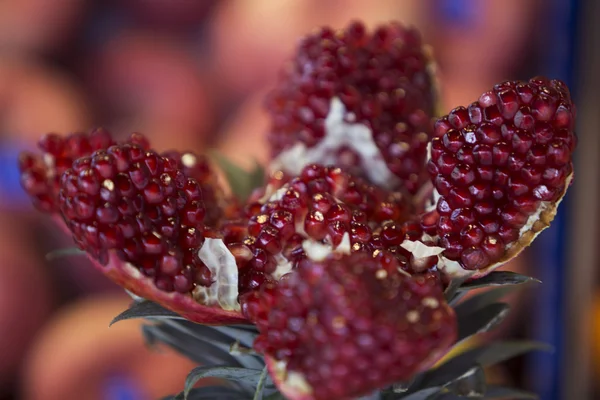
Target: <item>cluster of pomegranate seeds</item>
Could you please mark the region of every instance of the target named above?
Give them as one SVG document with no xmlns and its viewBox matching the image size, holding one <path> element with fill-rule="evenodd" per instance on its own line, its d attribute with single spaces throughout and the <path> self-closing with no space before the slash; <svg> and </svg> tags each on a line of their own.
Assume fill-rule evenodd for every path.
<svg viewBox="0 0 600 400">
<path fill-rule="evenodd" d="M 47 134 L 40 139 L 38 146 L 43 154 L 35 154 L 27 152 L 20 153 L 19 166 L 21 173 L 21 183 L 26 192 L 30 196 L 35 207 L 43 212 L 50 213 L 58 211 L 57 199 L 60 179 L 63 172 L 70 168 L 75 160 L 81 157 L 90 155 L 94 151 L 108 148 L 115 143 L 110 133 L 103 129 L 97 129 L 87 133 L 74 133 L 64 137 L 54 133 Z"/>
<path fill-rule="evenodd" d="M 206 212 L 204 223 L 208 226 L 217 228 L 225 216 L 228 207 L 236 208 L 232 199 L 226 199 L 224 192 L 220 186 L 217 179 L 217 175 L 206 156 L 197 154 L 193 152 L 180 152 L 175 150 L 171 150 L 161 154 L 162 156 L 167 157 L 177 162 L 177 168 L 181 170 L 186 177 L 193 178 L 200 185 Z"/>
<path fill-rule="evenodd" d="M 459 262 L 463 269 L 479 270 L 502 259 L 506 252 L 539 220 L 543 219 L 546 209 L 555 209 L 557 201 L 564 195 L 572 173 L 572 155 L 576 142 L 574 131 L 575 111 L 566 85 L 560 81 L 534 78 L 527 82 L 505 82 L 496 86 L 468 107 L 458 107 L 435 124 L 435 136 L 431 145 L 431 159 L 427 166 L 436 189 L 440 196 L 436 209 L 423 217 L 423 227 L 428 234 L 438 236 L 446 258 Z"/>
<path fill-rule="evenodd" d="M 212 283 L 209 269 L 198 259 L 197 253 L 204 240 L 204 222 L 205 212 L 201 188 L 195 179 L 187 177 L 178 169 L 176 161 L 145 149 L 136 144 L 112 145 L 106 150 L 97 150 L 90 156 L 77 159 L 61 177 L 59 198 L 60 210 L 78 246 L 102 263 L 108 262 L 108 250 L 115 250 L 120 258 L 138 268 L 145 276 L 152 277 L 158 290 L 188 293 L 197 285 L 208 286 Z"/>
<path fill-rule="evenodd" d="M 297 270 L 275 288 L 267 287 L 261 288 L 262 302 L 252 301 L 244 306 L 246 311 L 257 324 L 260 334 L 255 343 L 255 349 L 275 361 L 268 363 L 272 376 L 284 375 L 283 382 L 279 382 L 280 389 L 286 394 L 286 381 L 293 381 L 295 391 L 304 390 L 313 399 L 347 399 L 369 394 L 374 390 L 411 377 L 416 373 L 429 366 L 445 353 L 456 337 L 456 319 L 453 311 L 445 302 L 439 276 L 432 274 L 409 277 L 399 272 L 394 265 L 383 266 L 366 254 L 357 253 L 347 256 L 332 256 L 320 262 L 303 260 Z"/>
<path fill-rule="evenodd" d="M 307 241 L 316 245 L 316 254 L 308 254 L 311 258 L 318 257 L 323 248 L 328 253 L 336 250 L 349 253 L 352 249 L 359 249 L 369 244 L 373 236 L 372 225 L 390 220 L 401 221 L 407 214 L 407 206 L 402 196 L 376 187 L 337 168 L 312 164 L 305 167 L 300 175 L 276 190 L 264 204 L 251 204 L 246 208 L 251 216 L 248 225 L 248 235 L 242 243 L 231 243 L 229 248 L 235 248 L 238 255 L 237 261 L 240 272 L 240 293 L 253 289 L 270 280 L 272 275 L 279 277 L 278 267 L 286 266 L 286 273 L 312 250 L 306 247 Z"/>
<path fill-rule="evenodd" d="M 338 32 L 325 27 L 302 39 L 292 63 L 285 70 L 278 86 L 267 99 L 267 108 L 272 118 L 272 123 L 268 137 L 273 157 L 301 143 L 309 149 L 323 144 L 327 132 L 325 121 L 330 111 L 332 99 L 339 98 L 345 109 L 344 120 L 349 123 L 365 125 L 371 132 L 371 138 L 378 150 L 371 160 L 364 159 L 354 148 L 337 144 L 338 148 L 329 149 L 336 154 L 327 160 L 312 160 L 321 163 L 331 163 L 350 170 L 355 175 L 368 175 L 369 163 L 375 159 L 384 161 L 393 176 L 398 176 L 398 184 L 415 193 L 427 177 L 423 174 L 427 145 L 431 137 L 431 121 L 434 105 L 433 84 L 429 69 L 431 61 L 416 30 L 393 24 L 382 26 L 368 34 L 363 24 L 356 22 Z"/>
</svg>

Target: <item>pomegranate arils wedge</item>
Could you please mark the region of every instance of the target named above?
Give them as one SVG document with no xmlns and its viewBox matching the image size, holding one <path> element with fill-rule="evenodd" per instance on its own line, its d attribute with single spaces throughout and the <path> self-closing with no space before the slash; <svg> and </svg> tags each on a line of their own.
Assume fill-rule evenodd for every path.
<svg viewBox="0 0 600 400">
<path fill-rule="evenodd" d="M 255 348 L 266 356 L 268 367 L 279 389 L 290 399 L 309 397 L 316 400 L 360 397 L 395 382 L 409 379 L 415 374 L 433 364 L 452 344 L 456 336 L 456 321 L 453 311 L 445 302 L 439 277 L 433 273 L 412 277 L 399 273 L 393 257 L 374 257 L 364 254 L 353 254 L 348 256 L 331 256 L 319 262 L 307 260 L 301 262 L 297 270 L 276 286 L 265 284 L 259 290 L 243 296 L 241 300 L 244 311 L 258 327 L 260 334 L 255 343 Z"/>
<path fill-rule="evenodd" d="M 436 127 L 447 127 L 432 142 L 428 169 L 432 175 L 432 180 L 438 194 L 437 209 L 440 213 L 435 231 L 430 213 L 422 216 L 422 224 L 429 236 L 433 237 L 444 250 L 437 267 L 451 275 L 464 274 L 473 271 L 479 277 L 516 255 L 542 230 L 548 226 L 572 178 L 572 153 L 576 139 L 573 129 L 574 111 L 567 88 L 563 83 L 536 77 L 528 82 L 504 82 L 480 97 L 478 105 L 484 108 L 480 122 L 465 121 L 467 110 L 459 107 L 436 123 Z M 475 213 L 480 217 L 469 220 L 467 228 L 456 218 L 460 215 L 470 215 Z"/>
<path fill-rule="evenodd" d="M 290 68 L 286 68 L 278 86 L 267 98 L 267 109 L 272 118 L 269 139 L 275 167 L 296 176 L 303 166 L 310 163 L 331 164 L 344 168 L 356 176 L 361 176 L 380 186 L 395 189 L 402 188 L 414 194 L 425 181 L 424 168 L 427 144 L 432 134 L 431 118 L 433 114 L 434 90 L 431 58 L 416 31 L 397 24 L 385 25 L 368 34 L 361 23 L 353 23 L 335 34 L 329 28 L 324 28 L 304 38 L 293 59 Z M 469 121 L 466 111 L 456 118 Z M 357 31 L 363 32 L 360 40 L 355 40 Z"/>
<path fill-rule="evenodd" d="M 204 209 L 195 200 L 186 197 L 181 183 L 170 195 L 181 195 L 185 202 L 182 206 L 174 207 L 166 203 L 167 208 L 171 208 L 173 213 L 162 213 L 160 207 L 166 201 L 162 168 L 150 168 L 138 161 L 130 165 L 129 171 L 116 172 L 118 168 L 109 168 L 110 163 L 116 164 L 117 160 L 100 151 L 91 155 L 90 168 L 82 170 L 75 185 L 68 179 L 63 179 L 64 185 L 60 194 L 61 211 L 76 240 L 83 249 L 100 257 L 108 251 L 116 251 L 127 262 L 141 269 L 142 273 L 153 276 L 158 287 L 168 292 L 178 288 L 193 288 L 197 283 L 194 279 L 194 270 L 201 268 L 201 263 L 186 264 L 184 260 L 185 252 L 197 252 L 202 243 Z M 142 147 L 135 145 L 112 146 L 111 152 L 126 155 L 130 159 L 144 159 L 138 155 Z M 165 162 L 164 158 L 151 151 L 145 151 L 145 160 L 152 160 L 153 165 L 160 165 Z M 99 241 L 86 239 L 85 235 L 77 234 L 91 229 L 100 232 Z M 178 170 L 166 173 L 173 181 Z M 173 286 L 173 277 L 181 274 L 177 285 Z M 134 252 L 124 251 L 126 240 L 127 247 L 138 249 Z M 109 176 L 107 171 L 112 171 L 113 175 Z M 102 179 L 99 170 L 103 173 Z"/>
</svg>

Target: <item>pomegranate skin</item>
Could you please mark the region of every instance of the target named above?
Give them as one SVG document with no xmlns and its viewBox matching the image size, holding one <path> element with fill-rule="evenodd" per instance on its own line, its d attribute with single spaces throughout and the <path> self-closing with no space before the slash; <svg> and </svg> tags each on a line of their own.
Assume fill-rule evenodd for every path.
<svg viewBox="0 0 600 400">
<path fill-rule="evenodd" d="M 320 262 L 305 260 L 294 273 L 276 287 L 262 287 L 260 292 L 247 295 L 242 300 L 248 313 L 260 332 L 254 347 L 266 356 L 268 369 L 279 389 L 290 399 L 348 399 L 363 396 L 398 381 L 410 379 L 413 375 L 429 367 L 447 351 L 456 338 L 456 320 L 453 310 L 445 302 L 439 275 L 431 273 L 410 277 L 399 272 L 396 265 L 383 265 L 368 255 L 356 253 L 348 256 L 331 256 Z"/>
</svg>

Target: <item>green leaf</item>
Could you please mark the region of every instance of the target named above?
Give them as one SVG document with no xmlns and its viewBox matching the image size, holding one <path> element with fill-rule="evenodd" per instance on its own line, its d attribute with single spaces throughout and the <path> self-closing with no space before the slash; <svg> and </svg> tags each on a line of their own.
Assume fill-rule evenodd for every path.
<svg viewBox="0 0 600 400">
<path fill-rule="evenodd" d="M 489 385 L 486 391 L 484 399 L 501 399 L 524 400 L 534 400 L 540 397 L 534 393 L 506 387 L 491 385 Z"/>
<path fill-rule="evenodd" d="M 440 392 L 441 388 L 439 387 L 428 387 L 409 394 L 405 396 L 401 394 L 397 394 L 396 396 L 386 397 L 386 399 L 394 400 L 398 399 L 405 400 L 427 400 L 433 395 Z"/>
<path fill-rule="evenodd" d="M 153 302 L 144 300 L 145 301 L 133 302 L 129 309 L 124 311 L 113 319 L 108 326 L 111 326 L 117 322 L 130 319 L 141 318 L 164 319 L 166 318 L 171 319 L 179 319 L 183 320 L 184 318 L 172 311 L 168 310 Z"/>
<path fill-rule="evenodd" d="M 515 285 L 531 282 L 536 282 L 540 283 L 540 281 L 534 278 L 508 271 L 494 271 L 483 277 L 462 284 L 458 290 L 459 292 L 492 286 Z"/>
<path fill-rule="evenodd" d="M 228 326 L 213 326 L 213 330 L 214 329 L 232 338 L 232 343 L 237 341 L 241 344 L 246 347 L 251 348 L 258 333 L 258 332 L 254 326 L 236 325 L 230 325 Z"/>
<path fill-rule="evenodd" d="M 254 400 L 263 400 L 263 391 L 267 376 L 268 372 L 267 371 L 267 367 L 265 366 L 259 378 L 259 379 L 253 399 Z"/>
<path fill-rule="evenodd" d="M 224 174 L 235 197 L 242 201 L 246 200 L 250 195 L 254 189 L 262 185 L 265 177 L 265 172 L 263 168 L 259 163 L 255 161 L 255 166 L 250 172 L 238 166 L 219 153 L 213 152 L 212 154 L 216 162 Z"/>
<path fill-rule="evenodd" d="M 460 288 L 463 286 L 464 282 L 470 278 L 470 275 L 466 275 L 461 277 L 452 279 L 449 284 L 444 293 L 445 298 L 449 302 L 453 300 L 458 293 Z"/>
<path fill-rule="evenodd" d="M 490 330 L 504 320 L 507 315 L 510 307 L 504 303 L 494 303 L 469 313 L 462 312 L 459 314 L 457 309 L 458 327 L 458 342 L 476 334 L 489 331 Z"/>
<path fill-rule="evenodd" d="M 470 398 L 482 398 L 486 392 L 486 378 L 484 370 L 481 366 L 476 366 L 470 370 L 461 377 L 444 388 L 454 395 Z"/>
<path fill-rule="evenodd" d="M 45 257 L 47 261 L 53 261 L 61 258 L 73 256 L 79 256 L 86 255 L 86 252 L 76 247 L 71 247 L 67 248 L 58 249 L 48 252 Z"/>
<path fill-rule="evenodd" d="M 282 393 L 276 392 L 264 397 L 264 400 L 286 400 Z"/>
<path fill-rule="evenodd" d="M 523 341 L 501 341 L 494 342 L 477 347 L 460 354 L 436 368 L 426 372 L 424 378 L 420 383 L 419 387 L 422 388 L 444 386 L 458 379 L 470 370 L 478 365 L 485 367 L 499 363 L 525 353 L 538 350 L 549 351 L 551 348 L 547 345 L 539 342 Z"/>
<path fill-rule="evenodd" d="M 201 366 L 193 369 L 188 375 L 185 382 L 184 391 L 184 399 L 189 400 L 188 395 L 196 383 L 201 379 L 211 377 L 220 378 L 237 382 L 245 382 L 256 386 L 263 371 L 261 370 L 250 369 L 219 366 Z"/>
<path fill-rule="evenodd" d="M 161 322 L 154 325 L 145 326 L 143 329 L 151 332 L 156 341 L 161 341 L 186 357 L 202 365 L 224 365 L 232 367 L 248 368 L 261 370 L 264 366 L 264 360 L 260 357 L 252 355 L 236 355 L 231 353 L 230 349 L 234 339 L 218 331 L 213 329 L 214 327 L 197 324 L 183 320 L 162 320 Z"/>
<path fill-rule="evenodd" d="M 223 400 L 251 400 L 251 396 L 247 394 L 225 386 L 204 386 L 206 387 L 195 388 L 190 391 L 187 396 L 187 400 L 212 400 L 216 399 Z M 161 399 L 163 400 L 183 400 L 185 395 L 182 391 L 181 393 Z"/>
<path fill-rule="evenodd" d="M 490 304 L 496 303 L 510 293 L 520 288 L 522 286 L 509 285 L 507 286 L 501 286 L 492 288 L 476 294 L 461 302 L 455 306 L 456 315 L 467 315 L 476 311 Z"/>
</svg>

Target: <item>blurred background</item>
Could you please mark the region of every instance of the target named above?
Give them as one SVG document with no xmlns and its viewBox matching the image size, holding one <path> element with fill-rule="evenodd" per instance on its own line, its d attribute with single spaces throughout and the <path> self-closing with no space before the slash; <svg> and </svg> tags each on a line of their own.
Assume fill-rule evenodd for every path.
<svg viewBox="0 0 600 400">
<path fill-rule="evenodd" d="M 0 0 L 0 278 L 0 400 L 107 399 L 151 399 L 180 391 L 191 363 L 164 348 L 159 352 L 146 351 L 136 322 L 124 322 L 108 329 L 108 322 L 129 304 L 126 296 L 78 257 L 45 260 L 48 251 L 70 246 L 70 239 L 57 233 L 46 218 L 35 212 L 20 189 L 16 159 L 19 151 L 34 147 L 39 135 L 50 131 L 66 133 L 103 126 L 121 136 L 136 130 L 147 134 L 158 150 L 217 148 L 241 165 L 250 166 L 255 158 L 265 162 L 267 154 L 263 136 L 268 123 L 262 109 L 262 98 L 301 36 L 320 24 L 340 28 L 356 18 L 370 26 L 396 19 L 419 28 L 438 56 L 445 112 L 458 105 L 467 105 L 495 83 L 508 79 L 525 79 L 540 74 L 567 81 L 578 101 L 577 180 L 555 223 L 518 263 L 508 267 L 537 277 L 545 283 L 512 300 L 514 315 L 502 331 L 502 336 L 544 340 L 555 346 L 555 353 L 529 356 L 490 372 L 492 379 L 538 391 L 543 399 L 600 399 L 600 389 L 589 382 L 600 382 L 600 291 L 594 291 L 598 235 L 598 139 L 600 107 L 599 54 L 600 43 L 599 6 L 593 0 L 376 0 L 36 0 Z"/>
</svg>

